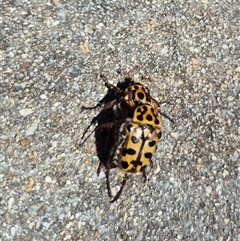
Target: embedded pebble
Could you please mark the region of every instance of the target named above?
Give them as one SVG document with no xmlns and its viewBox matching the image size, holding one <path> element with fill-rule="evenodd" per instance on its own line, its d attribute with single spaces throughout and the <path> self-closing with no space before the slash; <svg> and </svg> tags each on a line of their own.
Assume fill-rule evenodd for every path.
<svg viewBox="0 0 240 241">
<path fill-rule="evenodd" d="M 26 131 L 26 135 L 28 136 L 29 135 L 33 135 L 37 129 L 38 127 L 38 122 L 35 122 L 34 124 L 29 127 Z"/>
<path fill-rule="evenodd" d="M 168 47 L 166 46 L 164 46 L 164 49 L 163 47 L 160 53 L 162 55 L 166 55 L 164 54 L 168 53 Z"/>
<path fill-rule="evenodd" d="M 11 209 L 14 202 L 14 198 L 9 198 L 8 203 L 8 210 L 10 210 Z"/>
<path fill-rule="evenodd" d="M 207 194 L 210 194 L 212 191 L 212 187 L 211 186 L 207 186 L 206 189 Z"/>
<path fill-rule="evenodd" d="M 170 132 L 170 135 L 176 139 L 178 139 L 179 134 L 176 132 Z"/>
<path fill-rule="evenodd" d="M 15 227 L 11 227 L 10 232 L 11 230 L 11 235 L 14 236 L 16 232 L 16 228 Z"/>
<path fill-rule="evenodd" d="M 52 182 L 52 178 L 50 176 L 46 176 L 45 179 L 45 180 L 47 183 L 51 183 Z"/>
<path fill-rule="evenodd" d="M 230 102 L 232 102 L 235 98 L 232 96 L 228 96 L 227 100 Z"/>
<path fill-rule="evenodd" d="M 31 176 L 28 180 L 27 184 L 24 185 L 24 190 L 27 192 L 31 191 L 34 184 L 35 183 L 33 178 Z"/>
<path fill-rule="evenodd" d="M 39 96 L 41 97 L 40 98 L 44 100 L 48 99 L 46 95 L 47 94 L 43 94 Z"/>
<path fill-rule="evenodd" d="M 78 76 L 79 72 L 79 70 L 75 67 L 70 67 L 68 70 L 68 72 L 74 76 Z"/>
<path fill-rule="evenodd" d="M 22 58 L 25 59 L 28 57 L 28 54 L 22 54 Z"/>
<path fill-rule="evenodd" d="M 33 110 L 28 108 L 23 108 L 25 109 L 22 109 L 19 111 L 20 115 L 24 116 L 25 117 L 33 113 Z"/>
</svg>

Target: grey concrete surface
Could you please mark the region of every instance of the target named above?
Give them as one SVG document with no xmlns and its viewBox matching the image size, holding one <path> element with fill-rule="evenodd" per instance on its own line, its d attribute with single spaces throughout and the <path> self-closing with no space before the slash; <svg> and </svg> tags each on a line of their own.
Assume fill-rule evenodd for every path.
<svg viewBox="0 0 240 241">
<path fill-rule="evenodd" d="M 92 0 L 16 1 L 4 0 L 1 4 L 1 41 L 0 55 L 1 59 L 0 102 L 0 186 L 1 190 L 0 209 L 0 240 L 135 240 L 202 240 L 235 241 L 240 240 L 240 122 L 240 55 L 239 0 L 219 1 L 214 0 L 166 1 L 106 1 Z M 161 109 L 175 120 L 175 125 L 164 119 L 163 136 L 153 159 L 154 167 L 149 174 L 150 181 L 143 183 L 141 175 L 132 175 L 120 199 L 115 204 L 110 204 L 105 185 L 104 174 L 96 175 L 98 163 L 93 136 L 89 138 L 83 147 L 78 147 L 77 142 L 97 111 L 81 111 L 81 105 L 93 105 L 106 94 L 106 89 L 99 76 L 100 72 L 106 74 L 111 83 L 116 84 L 122 77 L 115 72 L 119 69 L 123 72 L 127 67 L 137 81 L 143 76 L 151 76 L 152 80 L 144 82 L 150 89 L 154 97 L 160 101 L 172 101 L 172 105 L 163 105 Z M 118 169 L 111 172 L 113 191 L 118 189 L 122 176 Z"/>
</svg>

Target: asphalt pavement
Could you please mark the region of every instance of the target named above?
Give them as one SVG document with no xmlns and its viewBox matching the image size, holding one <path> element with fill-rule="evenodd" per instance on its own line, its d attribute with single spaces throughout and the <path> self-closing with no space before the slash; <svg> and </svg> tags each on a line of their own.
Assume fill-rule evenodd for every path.
<svg viewBox="0 0 240 241">
<path fill-rule="evenodd" d="M 23 241 L 57 240 L 101 241 L 189 240 L 240 241 L 240 60 L 240 29 L 239 0 L 221 1 L 208 0 L 172 1 L 144 1 L 107 1 L 91 0 L 71 1 L 54 0 L 16 1 L 4 0 L 1 4 L 0 66 L 1 70 L 0 93 L 0 239 L 4 241 L 11 240 Z M 145 184 L 141 175 L 131 175 L 119 200 L 111 204 L 107 193 L 104 172 L 97 176 L 98 158 L 93 134 L 82 146 L 77 145 L 84 131 L 99 110 L 81 110 L 81 105 L 94 106 L 108 91 L 99 75 L 105 75 L 114 86 L 123 79 L 123 73 L 127 68 L 136 81 L 140 81 L 150 89 L 152 95 L 160 102 L 170 102 L 161 105 L 161 111 L 173 119 L 175 124 L 163 117 L 163 135 L 153 159 L 153 167 L 148 174 L 149 179 Z M 123 177 L 118 168 L 110 171 L 112 192 L 116 193 Z"/>
</svg>

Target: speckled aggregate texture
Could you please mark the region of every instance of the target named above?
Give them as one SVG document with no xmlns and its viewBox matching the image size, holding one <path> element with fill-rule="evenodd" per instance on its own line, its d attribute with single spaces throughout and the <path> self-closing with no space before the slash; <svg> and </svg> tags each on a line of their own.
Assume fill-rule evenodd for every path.
<svg viewBox="0 0 240 241">
<path fill-rule="evenodd" d="M 4 0 L 1 4 L 1 22 L 0 63 L 1 69 L 0 92 L 0 196 L 0 240 L 11 240 L 104 240 L 138 241 L 151 240 L 202 240 L 235 241 L 240 240 L 240 162 L 240 37 L 239 0 L 218 1 L 210 0 L 146 1 L 54 0 L 14 1 Z M 153 168 L 148 175 L 149 181 L 144 183 L 141 175 L 131 175 L 120 198 L 116 203 L 110 204 L 103 173 L 96 175 L 98 160 L 92 135 L 81 148 L 77 144 L 83 132 L 98 111 L 94 110 L 80 112 L 82 104 L 92 106 L 106 94 L 106 88 L 99 77 L 100 72 L 106 74 L 111 83 L 116 84 L 123 77 L 115 72 L 129 68 L 136 81 L 151 75 L 152 80 L 143 82 L 157 100 L 172 102 L 162 106 L 162 111 L 175 120 L 174 125 L 164 118 L 163 137 L 153 158 Z M 111 172 L 113 192 L 118 190 L 123 175 L 117 169 Z"/>
</svg>

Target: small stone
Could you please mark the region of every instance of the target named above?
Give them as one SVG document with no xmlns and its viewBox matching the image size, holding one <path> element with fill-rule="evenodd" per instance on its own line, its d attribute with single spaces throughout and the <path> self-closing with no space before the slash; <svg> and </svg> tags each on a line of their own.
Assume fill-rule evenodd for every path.
<svg viewBox="0 0 240 241">
<path fill-rule="evenodd" d="M 226 87 L 226 84 L 221 84 L 220 88 L 223 89 L 227 88 Z"/>
<path fill-rule="evenodd" d="M 217 161 L 218 159 L 213 153 L 212 155 L 212 159 L 213 161 Z"/>
<path fill-rule="evenodd" d="M 8 203 L 8 209 L 10 210 L 11 209 L 14 202 L 14 198 L 10 197 L 12 198 L 9 198 Z"/>
<path fill-rule="evenodd" d="M 199 170 L 202 166 L 202 164 L 201 163 L 197 163 L 196 165 L 196 169 Z"/>
<path fill-rule="evenodd" d="M 67 234 L 64 239 L 65 240 L 72 240 L 72 238 L 71 234 Z"/>
<path fill-rule="evenodd" d="M 183 58 L 183 56 L 179 55 L 178 57 L 178 61 L 181 62 Z"/>
<path fill-rule="evenodd" d="M 202 3 L 207 4 L 209 3 L 208 0 L 201 0 Z"/>
<path fill-rule="evenodd" d="M 103 170 L 102 169 L 98 176 L 99 179 L 105 178 L 105 174 Z"/>
<path fill-rule="evenodd" d="M 58 142 L 56 141 L 52 141 L 52 146 L 53 148 L 57 147 Z"/>
<path fill-rule="evenodd" d="M 78 83 L 74 82 L 72 88 L 76 90 L 79 90 L 79 86 Z"/>
<path fill-rule="evenodd" d="M 182 240 L 183 236 L 181 235 L 177 235 L 177 239 L 180 240 Z"/>
<path fill-rule="evenodd" d="M 147 31 L 149 32 L 153 29 L 152 28 L 151 24 L 147 23 L 146 26 Z"/>
<path fill-rule="evenodd" d="M 28 142 L 27 139 L 23 139 L 19 141 L 20 145 L 23 147 L 25 147 L 26 146 Z"/>
<path fill-rule="evenodd" d="M 173 138 L 177 139 L 179 135 L 178 134 L 177 132 L 170 132 L 170 134 Z"/>
<path fill-rule="evenodd" d="M 222 185 L 220 184 L 218 184 L 216 188 L 216 193 L 217 191 L 218 195 L 221 195 L 222 193 Z"/>
<path fill-rule="evenodd" d="M 23 108 L 25 109 L 22 109 L 19 111 L 20 115 L 25 117 L 33 113 L 32 109 L 28 108 Z"/>
<path fill-rule="evenodd" d="M 35 183 L 33 178 L 31 176 L 28 180 L 27 184 L 24 185 L 24 191 L 28 192 L 31 191 L 34 184 Z"/>
<path fill-rule="evenodd" d="M 227 99 L 230 103 L 231 102 L 234 100 L 234 97 L 232 96 L 228 96 Z"/>
<path fill-rule="evenodd" d="M 94 238 L 97 238 L 99 234 L 98 231 L 95 231 L 94 234 Z"/>
<path fill-rule="evenodd" d="M 59 0 L 53 0 L 54 4 L 57 5 L 59 4 Z"/>
<path fill-rule="evenodd" d="M 82 222 L 80 220 L 77 225 L 78 229 L 81 229 L 82 227 Z"/>
<path fill-rule="evenodd" d="M 33 228 L 34 224 L 34 222 L 30 222 L 28 225 L 28 228 L 31 229 Z M 30 240 L 31 240 L 31 239 L 30 238 Z"/>
<path fill-rule="evenodd" d="M 50 115 L 50 118 L 54 120 L 55 118 L 56 120 L 57 114 L 56 112 L 52 112 Z"/>
<path fill-rule="evenodd" d="M 223 49 L 227 50 L 228 49 L 228 45 L 224 44 L 222 46 Z"/>
<path fill-rule="evenodd" d="M 28 54 L 22 54 L 22 58 L 25 59 L 28 57 Z"/>
<path fill-rule="evenodd" d="M 80 50 L 82 50 L 84 52 L 89 52 L 88 44 L 86 43 L 81 44 L 79 46 Z"/>
<path fill-rule="evenodd" d="M 57 20 L 52 22 L 52 26 L 57 26 L 57 25 L 61 23 L 59 22 L 61 21 Z"/>
<path fill-rule="evenodd" d="M 15 56 L 13 52 L 9 52 L 9 57 L 13 58 Z"/>
<path fill-rule="evenodd" d="M 233 70 L 236 72 L 240 72 L 240 66 L 239 66 Z"/>
<path fill-rule="evenodd" d="M 229 219 L 227 218 L 226 219 L 225 217 L 224 222 L 226 225 L 229 223 Z"/>
<path fill-rule="evenodd" d="M 199 61 L 197 59 L 193 58 L 191 58 L 191 61 L 193 65 L 198 65 L 199 63 Z"/>
<path fill-rule="evenodd" d="M 227 75 L 231 75 L 233 73 L 233 69 L 228 69 L 226 72 Z"/>
<path fill-rule="evenodd" d="M 75 67 L 70 67 L 68 70 L 69 73 L 75 77 L 77 77 L 79 74 L 79 70 Z"/>
<path fill-rule="evenodd" d="M 113 50 L 115 49 L 114 45 L 113 45 L 110 43 L 109 42 L 107 46 Z"/>
<path fill-rule="evenodd" d="M 239 157 L 239 155 L 237 151 L 235 151 L 232 157 L 232 161 L 237 161 Z"/>
<path fill-rule="evenodd" d="M 5 71 L 5 73 L 11 73 L 12 71 L 12 69 L 8 67 L 7 68 Z"/>
<path fill-rule="evenodd" d="M 91 179 L 93 180 L 91 181 L 96 181 L 98 177 L 98 175 L 99 174 L 95 173 L 93 174 Z"/>
<path fill-rule="evenodd" d="M 168 47 L 166 46 L 164 46 L 160 53 L 161 55 L 165 55 L 168 51 Z"/>
<path fill-rule="evenodd" d="M 36 223 L 36 227 L 35 225 L 36 230 L 39 230 L 40 229 L 42 225 L 42 221 L 43 217 L 40 217 Z"/>
<path fill-rule="evenodd" d="M 40 95 L 40 98 L 44 100 L 48 99 L 46 95 L 45 94 L 41 94 L 43 95 Z"/>
<path fill-rule="evenodd" d="M 212 191 L 212 187 L 210 186 L 206 186 L 206 190 L 207 194 L 210 194 Z"/>
<path fill-rule="evenodd" d="M 212 58 L 207 58 L 207 65 L 210 65 L 214 63 L 216 61 Z"/>
<path fill-rule="evenodd" d="M 223 171 L 223 176 L 224 178 L 229 175 L 229 172 L 226 170 Z"/>
<path fill-rule="evenodd" d="M 159 173 L 161 169 L 160 170 L 160 165 L 157 165 L 157 167 L 154 172 L 154 176 L 155 175 Z"/>
<path fill-rule="evenodd" d="M 16 231 L 16 228 L 15 227 L 11 227 L 10 231 L 12 236 L 14 236 Z"/>
<path fill-rule="evenodd" d="M 26 134 L 27 136 L 32 135 L 34 134 L 38 127 L 38 123 L 34 123 L 33 125 L 29 127 L 26 131 Z"/>
<path fill-rule="evenodd" d="M 214 224 L 213 226 L 215 230 L 216 229 L 217 231 L 218 227 L 218 224 Z"/>
<path fill-rule="evenodd" d="M 50 176 L 46 176 L 45 179 L 45 180 L 47 183 L 51 183 L 52 182 L 52 178 Z"/>
<path fill-rule="evenodd" d="M 173 184 L 175 180 L 174 177 L 170 177 L 169 181 L 170 181 L 171 184 Z"/>
</svg>

